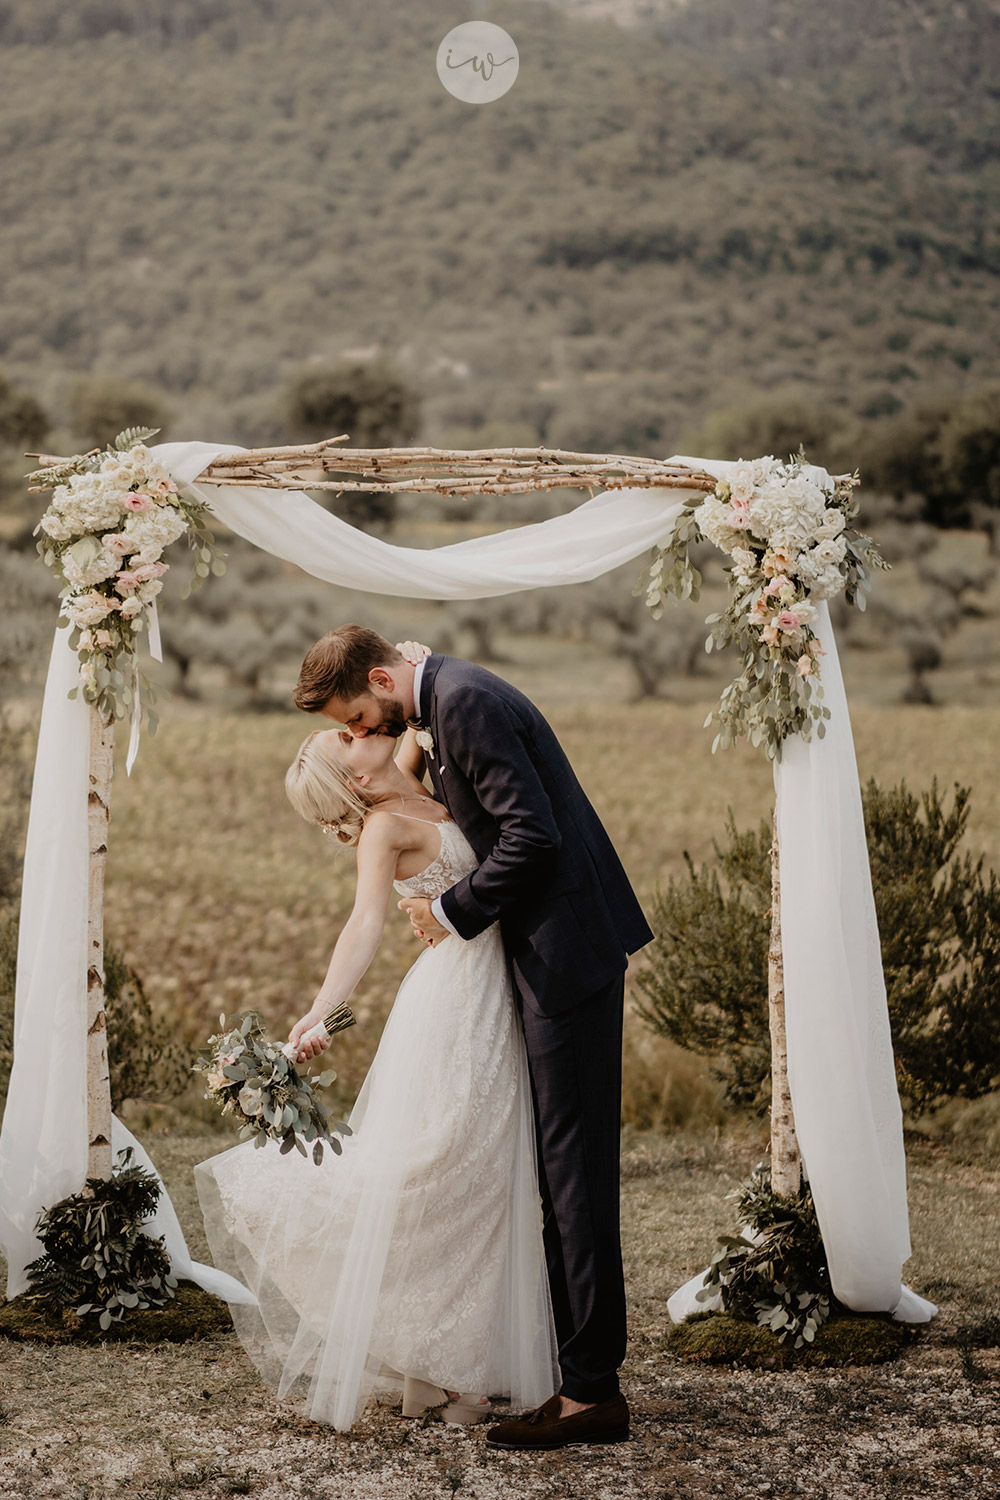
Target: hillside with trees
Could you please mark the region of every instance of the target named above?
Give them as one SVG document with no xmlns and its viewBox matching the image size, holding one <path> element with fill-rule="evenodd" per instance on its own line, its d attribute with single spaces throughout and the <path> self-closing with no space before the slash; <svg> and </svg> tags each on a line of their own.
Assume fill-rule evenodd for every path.
<svg viewBox="0 0 1000 1500">
<path fill-rule="evenodd" d="M 925 397 L 954 404 L 1000 376 L 996 321 L 999 274 L 995 11 L 982 0 L 893 0 L 872 9 L 858 0 L 709 0 L 648 15 L 633 29 L 529 0 L 502 0 L 489 14 L 516 37 L 522 62 L 516 86 L 503 99 L 477 109 L 452 99 L 437 81 L 433 54 L 457 16 L 442 1 L 150 0 L 141 9 L 113 0 L 5 0 L 0 7 L 0 125 L 6 145 L 0 219 L 0 369 L 68 431 L 71 396 L 82 378 L 136 382 L 159 393 L 172 415 L 170 434 L 259 442 L 292 437 L 281 390 L 307 370 L 377 353 L 389 358 L 421 398 L 422 439 L 443 444 L 514 442 L 669 454 L 705 435 L 705 423 L 766 397 L 776 409 L 798 400 L 814 458 L 838 462 L 874 423 L 908 414 Z"/>
</svg>

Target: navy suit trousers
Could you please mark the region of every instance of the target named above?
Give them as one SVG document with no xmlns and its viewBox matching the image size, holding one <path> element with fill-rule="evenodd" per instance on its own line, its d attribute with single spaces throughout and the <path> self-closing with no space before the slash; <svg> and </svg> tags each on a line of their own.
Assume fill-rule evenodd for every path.
<svg viewBox="0 0 1000 1500">
<path fill-rule="evenodd" d="M 618 1369 L 624 1359 L 626 1343 L 626 1306 L 620 1240 L 620 1116 L 624 979 L 623 975 L 564 1013 L 544 1017 L 521 1000 L 520 1008 L 533 1091 L 544 1224 L 544 1239 L 558 1343 L 563 1395 L 581 1402 L 601 1402 L 619 1393 Z"/>
</svg>

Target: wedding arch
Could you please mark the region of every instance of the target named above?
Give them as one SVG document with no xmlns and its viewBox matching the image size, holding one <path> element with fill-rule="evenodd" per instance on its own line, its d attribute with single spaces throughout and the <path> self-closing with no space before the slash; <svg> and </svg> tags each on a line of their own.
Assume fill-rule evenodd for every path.
<svg viewBox="0 0 1000 1500">
<path fill-rule="evenodd" d="M 773 755 L 775 779 L 772 933 L 768 990 L 773 1046 L 772 1179 L 776 1192 L 795 1193 L 803 1170 L 811 1187 L 836 1295 L 847 1307 L 923 1322 L 935 1309 L 902 1285 L 901 1268 L 910 1255 L 902 1126 L 851 727 L 826 597 L 863 579 L 863 548 L 837 541 L 845 484 L 817 466 L 580 454 L 551 450 L 350 449 L 340 437 L 307 446 L 250 450 L 198 441 L 142 446 L 142 434 L 124 434 L 120 451 L 68 460 L 40 454 L 35 487 L 70 497 L 45 514 L 40 551 L 66 582 L 60 626 L 53 642 L 41 718 L 25 858 L 17 975 L 14 1061 L 0 1139 L 0 1241 L 8 1258 L 8 1297 L 25 1289 L 25 1268 L 39 1251 L 34 1226 L 39 1211 L 80 1188 L 86 1176 L 111 1176 L 112 1152 L 131 1144 L 140 1163 L 153 1168 L 138 1142 L 111 1113 L 103 990 L 103 893 L 115 721 L 131 717 L 130 771 L 148 701 L 138 670 L 134 630 L 148 621 L 150 654 L 160 659 L 156 603 L 163 547 L 187 529 L 202 577 L 216 563 L 208 518 L 330 584 L 422 599 L 471 599 L 588 580 L 654 550 L 644 591 L 655 614 L 665 592 L 697 597 L 698 576 L 686 553 L 689 542 L 707 536 L 731 556 L 731 609 L 710 619 L 716 644 L 738 643 L 745 669 L 722 697 L 716 745 L 743 734 Z M 472 496 L 569 487 L 587 488 L 590 498 L 565 515 L 430 550 L 397 546 L 344 523 L 303 492 L 303 488 Z M 193 1263 L 165 1190 L 152 1229 L 164 1237 L 175 1271 L 235 1300 L 229 1277 Z M 750 548 L 753 505 L 777 519 L 775 537 L 804 536 L 811 560 L 795 578 L 792 553 L 781 541 Z M 697 1277 L 670 1300 L 674 1317 L 690 1309 Z M 118 566 L 118 595 L 99 592 Z M 110 515 L 127 516 L 118 532 L 109 535 Z"/>
</svg>

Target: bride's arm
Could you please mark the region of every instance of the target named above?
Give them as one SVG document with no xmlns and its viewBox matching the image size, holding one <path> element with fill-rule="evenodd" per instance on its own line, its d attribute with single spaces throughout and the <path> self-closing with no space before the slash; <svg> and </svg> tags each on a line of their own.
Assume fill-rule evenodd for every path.
<svg viewBox="0 0 1000 1500">
<path fill-rule="evenodd" d="M 368 968 L 380 944 L 400 846 L 397 820 L 387 814 L 368 819 L 357 848 L 357 886 L 353 909 L 338 938 L 323 983 L 309 1012 L 294 1025 L 289 1035 L 289 1043 L 296 1047 L 300 1037 L 323 1019 L 340 1004 L 348 1000 Z M 329 1045 L 329 1038 L 324 1036 L 305 1043 L 298 1054 L 300 1060 L 317 1055 Z"/>
</svg>

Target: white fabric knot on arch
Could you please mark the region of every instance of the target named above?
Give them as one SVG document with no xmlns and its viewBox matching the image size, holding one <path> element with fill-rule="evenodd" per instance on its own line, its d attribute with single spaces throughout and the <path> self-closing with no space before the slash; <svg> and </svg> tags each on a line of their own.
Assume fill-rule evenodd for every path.
<svg viewBox="0 0 1000 1500">
<path fill-rule="evenodd" d="M 889 1311 L 908 1321 L 926 1321 L 937 1309 L 902 1286 L 901 1270 L 910 1253 L 902 1128 L 853 740 L 834 636 L 825 603 L 818 608 L 825 700 L 832 713 L 824 740 L 787 739 L 775 776 L 780 861 L 789 1083 L 799 1143 L 816 1204 L 836 1296 L 856 1312 Z M 57 630 L 46 684 L 27 841 L 18 960 L 14 1064 L 0 1140 L 0 1236 L 8 1261 L 8 1297 L 26 1287 L 25 1266 L 39 1253 L 33 1225 L 40 1210 L 82 1186 L 86 1168 L 86 1002 L 88 706 L 65 697 L 78 668 L 64 631 Z M 430 550 L 400 547 L 351 527 L 301 492 L 243 486 L 196 485 L 197 476 L 219 455 L 243 449 L 190 441 L 157 445 L 153 454 L 232 531 L 330 584 L 396 596 L 430 599 L 472 599 L 591 580 L 645 553 L 668 535 L 685 501 L 701 491 L 634 489 L 607 491 L 556 518 Z M 220 1272 L 192 1264 L 165 1192 L 160 1210 L 175 1267 L 218 1292 Z M 670 1314 L 678 1319 L 692 1309 L 702 1272 L 670 1298 Z M 725 477 L 729 464 L 675 455 L 668 461 Z"/>
</svg>

